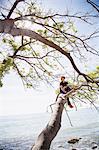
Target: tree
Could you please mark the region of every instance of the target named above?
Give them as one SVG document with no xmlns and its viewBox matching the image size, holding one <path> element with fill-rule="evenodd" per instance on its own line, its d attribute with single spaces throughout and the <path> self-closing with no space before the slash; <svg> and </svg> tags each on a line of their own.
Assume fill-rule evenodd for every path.
<svg viewBox="0 0 99 150">
<path fill-rule="evenodd" d="M 95 106 L 94 101 L 96 99 L 99 92 L 98 90 L 99 84 L 99 66 L 95 66 L 94 70 L 89 72 L 87 71 L 81 71 L 77 65 L 76 61 L 80 60 L 85 61 L 85 55 L 88 54 L 90 54 L 97 59 L 99 54 L 97 47 L 93 46 L 92 41 L 99 38 L 99 30 L 96 29 L 88 35 L 80 35 L 76 26 L 75 21 L 78 21 L 82 23 L 86 24 L 91 27 L 94 19 L 99 17 L 97 13 L 97 8 L 95 13 L 86 13 L 82 15 L 78 13 L 72 14 L 68 12 L 64 14 L 53 13 L 51 12 L 44 13 L 41 8 L 37 6 L 34 2 L 30 1 L 31 2 L 26 2 L 23 0 L 16 0 L 12 6 L 10 10 L 6 8 L 1 8 L 0 30 L 1 36 L 1 45 L 0 57 L 1 61 L 0 66 L 0 82 L 1 88 L 3 84 L 2 81 L 3 77 L 13 69 L 17 72 L 17 74 L 21 77 L 23 84 L 29 87 L 35 87 L 38 81 L 47 81 L 47 83 L 50 83 L 50 79 L 55 79 L 56 73 L 57 75 L 57 70 L 66 69 L 62 63 L 66 62 L 71 64 L 72 71 L 75 73 L 75 76 L 71 78 L 71 83 L 76 82 L 76 86 L 73 86 L 71 91 L 65 95 L 65 100 L 59 97 L 55 103 L 55 107 L 53 111 L 51 119 L 45 128 L 38 137 L 37 141 L 32 149 L 35 150 L 48 150 L 52 141 L 57 134 L 61 126 L 61 119 L 64 106 L 66 102 L 66 97 L 71 95 L 73 99 L 84 102 L 89 102 Z M 72 95 L 73 92 L 76 92 L 75 96 Z M 87 55 L 87 59 L 89 59 L 88 55 Z"/>
</svg>

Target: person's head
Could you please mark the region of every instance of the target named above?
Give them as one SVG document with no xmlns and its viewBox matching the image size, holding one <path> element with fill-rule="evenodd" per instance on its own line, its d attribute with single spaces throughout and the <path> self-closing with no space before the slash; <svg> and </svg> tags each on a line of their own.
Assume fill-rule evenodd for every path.
<svg viewBox="0 0 99 150">
<path fill-rule="evenodd" d="M 65 80 L 65 76 L 61 76 L 61 81 L 64 81 Z"/>
</svg>

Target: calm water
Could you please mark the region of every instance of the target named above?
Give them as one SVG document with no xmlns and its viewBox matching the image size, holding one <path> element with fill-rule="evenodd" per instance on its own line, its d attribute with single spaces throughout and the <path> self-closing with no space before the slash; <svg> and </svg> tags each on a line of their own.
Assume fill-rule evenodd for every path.
<svg viewBox="0 0 99 150">
<path fill-rule="evenodd" d="M 18 116 L 14 116 L 0 117 L 0 150 L 30 150 L 37 136 L 40 132 L 46 125 L 49 119 L 50 115 L 49 113 L 44 113 L 46 114 L 35 114 Z M 98 145 L 99 143 L 99 114 L 95 109 L 89 108 L 91 109 L 83 109 L 76 111 L 70 111 L 68 112 L 70 117 L 72 121 L 73 127 L 71 127 L 66 115 L 65 112 L 64 112 L 62 120 L 62 125 L 61 129 L 52 144 L 51 149 L 56 150 L 61 149 L 59 150 L 65 149 L 63 150 L 70 149 L 71 149 L 70 145 L 67 144 L 66 141 L 71 138 L 78 137 L 82 137 L 82 139 L 80 145 L 76 145 L 80 147 L 79 148 L 84 145 L 84 142 L 87 143 L 87 147 L 90 147 L 90 145 L 92 143 L 85 142 L 87 141 L 91 141 L 92 139 L 97 142 Z M 83 149 L 83 150 L 87 150 L 87 149 Z M 91 150 L 90 148 L 89 149 L 90 150 Z"/>
</svg>

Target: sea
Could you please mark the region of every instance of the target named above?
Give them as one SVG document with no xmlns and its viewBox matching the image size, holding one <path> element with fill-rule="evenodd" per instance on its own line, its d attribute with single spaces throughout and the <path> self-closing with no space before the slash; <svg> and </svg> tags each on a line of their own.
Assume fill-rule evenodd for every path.
<svg viewBox="0 0 99 150">
<path fill-rule="evenodd" d="M 66 113 L 65 110 L 62 117 L 62 121 L 61 128 L 51 145 L 51 146 L 50 150 L 93 150 L 91 149 L 99 150 L 99 108 L 97 108 L 98 110 L 92 107 L 88 108 L 84 108 L 76 110 L 69 109 Z M 42 130 L 47 124 L 50 118 L 51 114 L 52 113 L 44 112 L 46 113 L 34 114 L 23 115 L 9 116 L 1 116 L 0 119 L 0 150 L 31 150 L 32 147 L 39 134 Z M 79 139 L 78 143 L 73 144 L 69 144 L 68 141 L 72 139 Z M 68 118 L 68 117 L 68 115 L 71 121 L 72 125 L 72 127 Z"/>
</svg>

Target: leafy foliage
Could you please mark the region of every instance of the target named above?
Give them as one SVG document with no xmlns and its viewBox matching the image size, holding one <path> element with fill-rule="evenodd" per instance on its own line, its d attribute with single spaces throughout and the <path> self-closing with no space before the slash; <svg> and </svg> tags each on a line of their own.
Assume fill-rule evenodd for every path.
<svg viewBox="0 0 99 150">
<path fill-rule="evenodd" d="M 97 66 L 95 71 L 92 72 L 88 74 L 92 79 L 99 79 L 99 66 Z"/>
<path fill-rule="evenodd" d="M 8 74 L 11 69 L 12 67 L 13 69 L 13 59 L 9 57 L 8 58 L 3 60 L 3 63 L 0 63 L 0 87 L 2 87 L 3 86 L 2 79 L 6 74 Z"/>
</svg>

